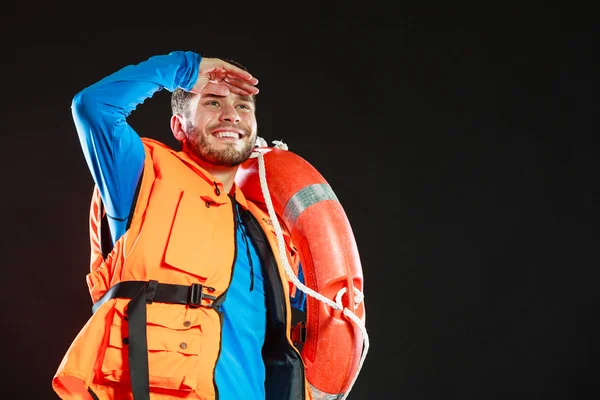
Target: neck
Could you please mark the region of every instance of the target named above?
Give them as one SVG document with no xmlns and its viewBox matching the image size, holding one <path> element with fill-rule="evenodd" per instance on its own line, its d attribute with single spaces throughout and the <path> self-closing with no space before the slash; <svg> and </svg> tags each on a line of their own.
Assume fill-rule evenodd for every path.
<svg viewBox="0 0 600 400">
<path fill-rule="evenodd" d="M 230 167 L 224 166 L 215 165 L 199 158 L 192 152 L 188 151 L 184 148 L 184 153 L 185 153 L 196 162 L 196 164 L 208 172 L 214 179 L 223 184 L 223 188 L 225 191 L 225 193 L 229 193 L 233 186 L 235 179 L 236 174 L 239 166 Z"/>
<path fill-rule="evenodd" d="M 210 164 L 208 165 L 202 165 L 202 167 L 214 177 L 218 181 L 223 184 L 224 189 L 226 193 L 230 193 L 234 183 L 238 167 L 225 167 L 215 166 Z"/>
</svg>

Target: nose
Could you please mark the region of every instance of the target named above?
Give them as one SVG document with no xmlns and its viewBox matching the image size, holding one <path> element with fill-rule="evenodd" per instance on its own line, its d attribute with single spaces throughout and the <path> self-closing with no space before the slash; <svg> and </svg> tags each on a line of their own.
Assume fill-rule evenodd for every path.
<svg viewBox="0 0 600 400">
<path fill-rule="evenodd" d="M 236 109 L 233 105 L 229 104 L 228 104 L 223 107 L 220 117 L 220 121 L 225 121 L 233 123 L 237 123 L 240 121 L 240 117 Z"/>
</svg>

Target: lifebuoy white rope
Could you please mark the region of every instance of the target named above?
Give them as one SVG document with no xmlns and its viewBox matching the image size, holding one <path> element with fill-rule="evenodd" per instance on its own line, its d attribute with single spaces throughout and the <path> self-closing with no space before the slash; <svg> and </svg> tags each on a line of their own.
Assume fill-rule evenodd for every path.
<svg viewBox="0 0 600 400">
<path fill-rule="evenodd" d="M 267 209 L 275 230 L 278 244 L 280 258 L 283 262 L 284 268 L 288 277 L 298 289 L 316 299 L 328 305 L 334 309 L 340 311 L 357 325 L 363 336 L 363 349 L 357 371 L 348 389 L 344 395 L 343 400 L 347 398 L 360 372 L 369 349 L 369 337 L 366 328 L 358 316 L 351 310 L 343 306 L 341 299 L 343 295 L 348 289 L 342 288 L 336 295 L 335 302 L 301 283 L 293 271 L 288 262 L 282 230 L 271 200 L 270 194 L 266 178 L 266 173 L 264 159 L 264 152 L 258 148 L 252 153 L 251 158 L 258 158 L 258 169 L 261 189 Z M 355 300 L 354 309 L 358 308 L 359 304 L 363 301 L 364 295 L 360 290 L 354 287 Z M 288 150 L 287 145 L 281 141 L 272 141 L 276 148 Z M 257 140 L 257 144 L 262 147 L 266 147 L 266 142 L 260 136 Z"/>
</svg>

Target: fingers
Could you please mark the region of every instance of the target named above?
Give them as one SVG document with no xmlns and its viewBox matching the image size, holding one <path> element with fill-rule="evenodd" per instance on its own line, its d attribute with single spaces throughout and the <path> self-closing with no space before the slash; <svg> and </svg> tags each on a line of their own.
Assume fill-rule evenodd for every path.
<svg viewBox="0 0 600 400">
<path fill-rule="evenodd" d="M 224 68 L 227 74 L 227 77 L 240 80 L 246 82 L 251 85 L 258 85 L 258 79 L 252 76 L 249 72 L 242 69 L 230 63 L 224 62 Z"/>
<path fill-rule="evenodd" d="M 197 92 L 205 92 L 209 82 L 215 84 L 223 86 L 218 88 L 219 94 L 226 91 L 224 87 L 234 93 L 245 96 L 256 95 L 259 91 L 257 87 L 258 79 L 253 76 L 247 71 L 221 59 L 213 58 L 203 58 L 200 65 L 198 80 L 195 85 L 193 91 Z M 211 92 L 216 89 L 213 86 Z"/>
<path fill-rule="evenodd" d="M 197 85 L 189 91 L 198 94 L 213 94 L 219 96 L 226 96 L 232 93 L 237 94 L 241 96 L 251 96 L 258 93 L 258 88 L 248 89 L 242 88 L 236 85 L 233 85 L 226 82 L 222 82 L 218 83 L 214 82 L 209 82 L 205 84 Z"/>
<path fill-rule="evenodd" d="M 259 90 L 254 84 L 251 84 L 246 81 L 227 76 L 224 79 L 231 91 L 237 94 L 244 96 L 249 96 L 253 95 L 258 94 Z"/>
<path fill-rule="evenodd" d="M 229 63 L 223 61 L 223 66 L 225 74 L 222 79 L 233 93 L 244 96 L 249 96 L 257 94 L 260 90 L 255 86 L 258 82 L 258 79 L 254 77 L 248 72 Z"/>
</svg>

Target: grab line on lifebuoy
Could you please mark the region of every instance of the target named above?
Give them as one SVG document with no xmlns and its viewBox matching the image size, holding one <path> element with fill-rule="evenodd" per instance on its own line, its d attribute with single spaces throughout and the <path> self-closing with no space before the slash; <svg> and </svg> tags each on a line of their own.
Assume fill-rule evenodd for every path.
<svg viewBox="0 0 600 400">
<path fill-rule="evenodd" d="M 354 299 L 355 304 L 354 307 L 355 311 L 358 308 L 364 297 L 363 293 L 359 290 L 353 286 L 355 298 Z M 347 289 L 348 288 L 344 287 L 337 292 L 336 299 L 336 304 L 337 304 L 339 308 L 337 309 L 342 309 L 343 306 L 341 301 L 343 294 L 347 293 Z"/>
<path fill-rule="evenodd" d="M 334 309 L 340 311 L 356 324 L 360 330 L 363 336 L 363 350 L 357 371 L 349 387 L 342 400 L 347 398 L 359 374 L 369 349 L 369 337 L 366 328 L 360 319 L 354 312 L 343 306 L 341 300 L 342 296 L 347 290 L 345 287 L 340 290 L 335 297 L 335 302 L 325 297 L 319 293 L 301 283 L 294 273 L 288 262 L 282 230 L 272 203 L 266 177 L 264 157 L 264 152 L 259 149 L 255 149 L 251 156 L 253 158 L 257 157 L 259 166 L 258 170 L 261 189 L 269 215 L 273 224 L 276 234 L 280 256 L 286 273 L 296 287 L 303 292 L 320 301 L 328 305 Z M 353 287 L 356 296 L 354 308 L 356 309 L 364 298 L 364 294 L 358 289 Z M 280 141 L 273 141 L 275 147 L 287 150 L 287 145 Z"/>
</svg>

